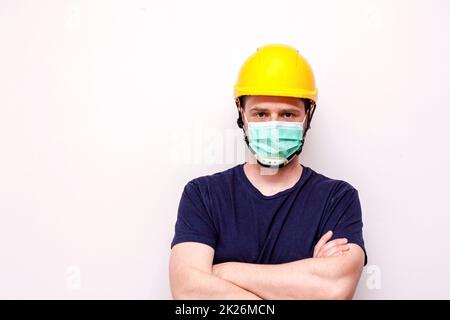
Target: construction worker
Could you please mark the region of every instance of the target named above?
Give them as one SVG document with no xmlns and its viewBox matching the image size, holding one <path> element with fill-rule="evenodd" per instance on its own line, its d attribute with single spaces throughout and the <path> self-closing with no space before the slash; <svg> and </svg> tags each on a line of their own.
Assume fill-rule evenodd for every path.
<svg viewBox="0 0 450 320">
<path fill-rule="evenodd" d="M 253 159 L 222 172 L 197 178 L 187 183 L 181 197 L 170 259 L 170 279 L 172 295 L 177 299 L 352 299 L 363 268 L 367 261 L 362 232 L 361 207 L 357 190 L 347 182 L 329 178 L 300 163 L 299 158 L 316 107 L 317 90 L 312 69 L 296 48 L 282 44 L 270 44 L 259 48 L 244 62 L 233 91 L 238 113 L 238 125 L 242 130 Z"/>
</svg>

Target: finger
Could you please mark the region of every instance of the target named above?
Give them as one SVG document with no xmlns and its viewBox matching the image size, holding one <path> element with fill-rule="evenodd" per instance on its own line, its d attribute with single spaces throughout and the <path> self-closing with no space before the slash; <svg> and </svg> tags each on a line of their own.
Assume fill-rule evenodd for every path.
<svg viewBox="0 0 450 320">
<path fill-rule="evenodd" d="M 341 246 L 344 246 L 348 244 L 346 243 L 339 243 L 331 246 L 323 247 L 322 248 L 317 254 L 317 257 L 321 257 L 328 256 L 333 253 L 340 250 Z M 345 246 L 344 248 L 346 248 Z"/>
<path fill-rule="evenodd" d="M 314 257 L 315 257 L 323 245 L 324 245 L 330 240 L 333 234 L 334 233 L 330 230 L 324 234 L 317 243 L 314 248 Z"/>
<path fill-rule="evenodd" d="M 345 245 L 343 246 L 336 246 L 326 251 L 320 252 L 318 255 L 319 258 L 325 257 L 329 257 L 342 254 L 344 252 L 349 250 L 349 247 L 345 247 Z"/>
<path fill-rule="evenodd" d="M 316 255 L 319 255 L 321 251 L 326 250 L 327 250 L 332 247 L 338 245 L 346 244 L 347 240 L 346 238 L 338 238 L 340 239 L 335 239 L 327 243 L 320 249 L 316 252 Z"/>
<path fill-rule="evenodd" d="M 341 256 L 345 254 L 345 252 L 341 251 L 339 251 L 337 252 L 330 256 L 330 257 L 334 257 Z"/>
<path fill-rule="evenodd" d="M 339 253 L 342 252 L 342 253 L 349 250 L 350 248 L 350 246 L 346 244 L 345 245 L 341 245 L 332 247 L 330 249 L 323 251 L 320 252 L 318 256 L 319 257 L 329 257 Z"/>
<path fill-rule="evenodd" d="M 345 238 L 338 238 L 340 239 L 335 239 L 326 243 L 317 253 L 319 254 L 320 251 L 325 251 L 331 248 L 332 247 L 345 244 L 349 241 Z"/>
<path fill-rule="evenodd" d="M 321 247 L 332 237 L 332 231 L 330 230 L 323 234 L 322 236 L 314 247 L 314 252 L 313 257 L 316 257 L 318 253 L 319 252 Z"/>
<path fill-rule="evenodd" d="M 328 256 L 328 257 L 341 256 L 343 255 L 350 250 L 350 247 L 348 247 L 336 252 L 335 253 Z"/>
</svg>

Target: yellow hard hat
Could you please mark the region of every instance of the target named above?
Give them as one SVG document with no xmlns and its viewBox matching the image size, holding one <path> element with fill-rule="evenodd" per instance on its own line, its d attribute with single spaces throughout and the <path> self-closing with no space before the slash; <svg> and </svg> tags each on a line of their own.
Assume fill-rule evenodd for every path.
<svg viewBox="0 0 450 320">
<path fill-rule="evenodd" d="M 318 89 L 315 86 L 315 80 L 313 72 L 308 62 L 301 56 L 296 48 L 282 44 L 269 44 L 260 47 L 245 61 L 240 70 L 237 81 L 234 87 L 234 99 L 246 95 L 258 95 L 281 96 L 293 97 L 310 99 L 316 102 Z"/>
</svg>

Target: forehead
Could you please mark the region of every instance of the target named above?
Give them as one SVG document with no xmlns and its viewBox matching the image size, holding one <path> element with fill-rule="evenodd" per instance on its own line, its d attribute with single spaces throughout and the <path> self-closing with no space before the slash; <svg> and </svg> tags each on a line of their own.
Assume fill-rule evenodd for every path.
<svg viewBox="0 0 450 320">
<path fill-rule="evenodd" d="M 255 108 L 274 109 L 283 109 L 287 108 L 292 109 L 300 109 L 300 110 L 304 108 L 304 103 L 302 99 L 292 97 L 272 96 L 247 96 L 245 102 L 246 108 L 251 109 Z"/>
</svg>

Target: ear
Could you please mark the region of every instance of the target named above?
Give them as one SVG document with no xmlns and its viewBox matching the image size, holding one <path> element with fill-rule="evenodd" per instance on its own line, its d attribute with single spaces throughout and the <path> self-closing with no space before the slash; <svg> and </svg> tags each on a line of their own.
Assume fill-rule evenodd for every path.
<svg viewBox="0 0 450 320">
<path fill-rule="evenodd" d="M 238 120 L 237 118 L 237 123 L 238 127 L 242 129 L 244 125 L 242 119 L 240 115 L 239 116 Z"/>
<path fill-rule="evenodd" d="M 241 101 L 239 97 L 235 99 L 235 101 L 238 111 L 238 116 L 237 123 L 238 127 L 242 129 L 244 125 L 242 118 L 242 113 Z"/>
<path fill-rule="evenodd" d="M 305 137 L 306 135 L 306 134 L 311 127 L 310 125 L 316 108 L 316 103 L 312 100 L 308 99 L 304 99 L 305 104 L 306 118 L 307 116 L 306 120 Z"/>
</svg>

